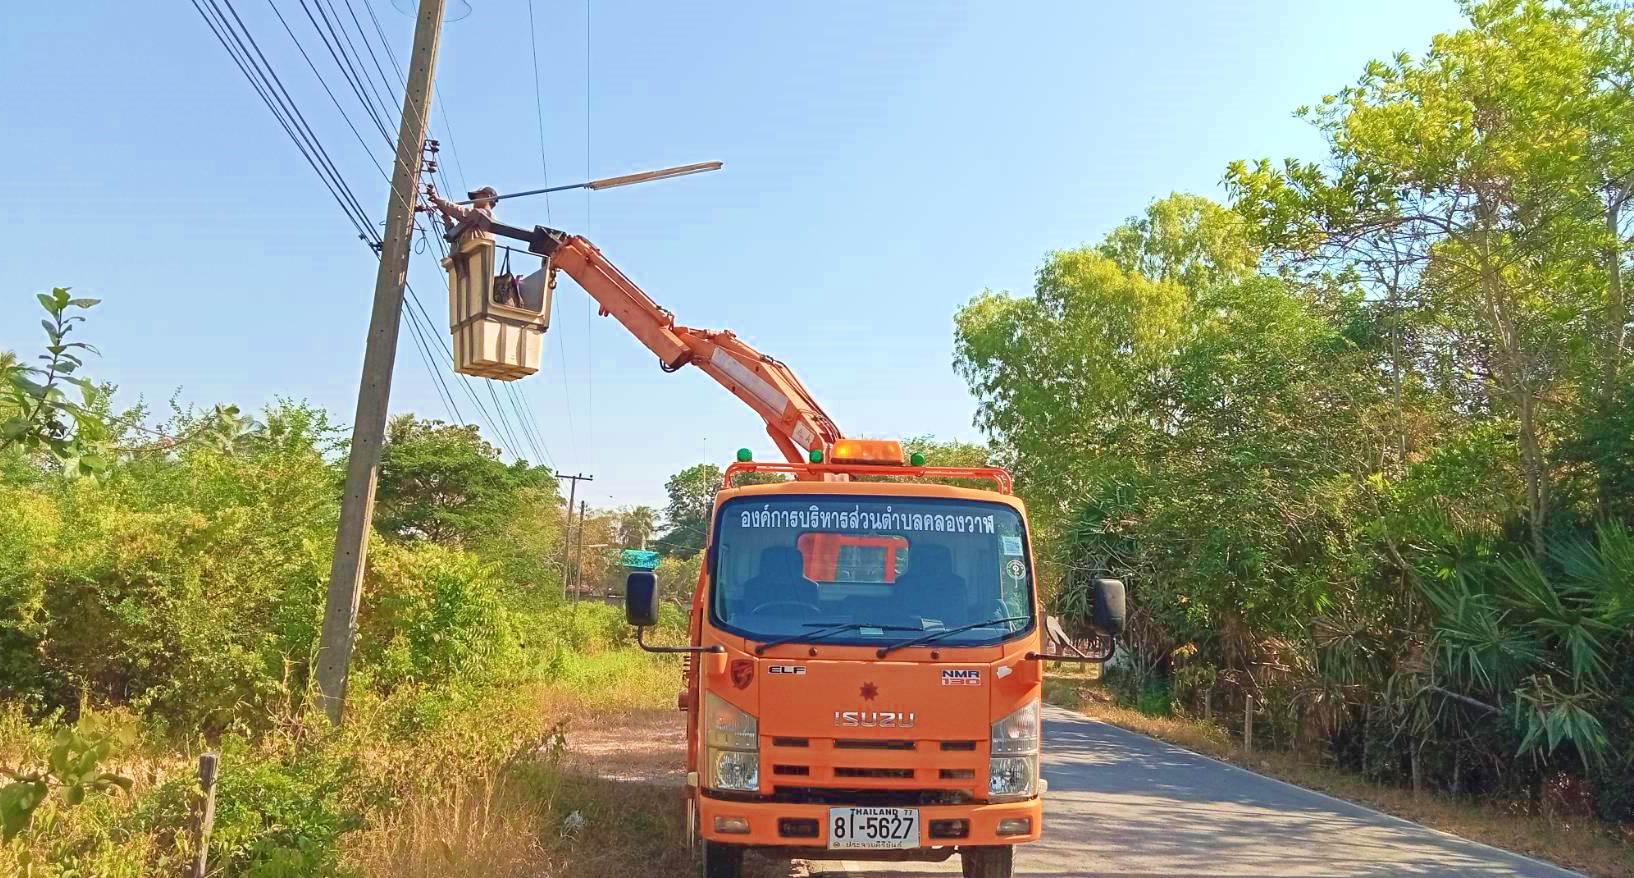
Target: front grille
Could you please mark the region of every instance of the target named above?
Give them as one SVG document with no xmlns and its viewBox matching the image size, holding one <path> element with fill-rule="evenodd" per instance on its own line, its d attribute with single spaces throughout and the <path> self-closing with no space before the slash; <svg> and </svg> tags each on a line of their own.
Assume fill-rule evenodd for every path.
<svg viewBox="0 0 1634 878">
<path fill-rule="evenodd" d="M 798 804 L 817 804 L 875 806 L 952 805 L 970 803 L 974 798 L 968 791 L 945 789 L 859 789 L 789 786 L 775 786 L 769 800 L 775 802 Z"/>
<path fill-rule="evenodd" d="M 775 786 L 774 800 L 787 802 L 889 806 L 955 804 L 972 801 L 986 791 L 978 783 L 986 764 L 984 746 L 973 741 L 900 738 L 800 738 L 772 736 L 773 747 L 767 752 L 762 774 L 773 784 L 798 784 L 802 786 Z M 925 765 L 921 754 L 938 754 L 932 765 Z"/>
<path fill-rule="evenodd" d="M 834 749 L 911 751 L 915 749 L 915 742 L 911 740 L 883 739 L 838 739 L 834 741 Z"/>
<path fill-rule="evenodd" d="M 833 772 L 834 776 L 842 778 L 869 778 L 910 779 L 914 777 L 914 770 L 906 768 L 874 768 L 834 767 Z"/>
</svg>

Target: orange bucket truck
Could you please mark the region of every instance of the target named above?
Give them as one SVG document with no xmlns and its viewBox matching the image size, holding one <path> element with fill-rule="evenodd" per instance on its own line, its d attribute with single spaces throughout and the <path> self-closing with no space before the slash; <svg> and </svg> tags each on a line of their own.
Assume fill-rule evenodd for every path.
<svg viewBox="0 0 1634 878">
<path fill-rule="evenodd" d="M 1115 580 L 1094 580 L 1094 625 L 1103 648 L 1098 654 L 1052 654 L 1037 583 L 1025 509 L 1004 469 L 932 467 L 893 441 L 844 437 L 789 368 L 730 333 L 681 326 L 582 237 L 538 226 L 531 231 L 495 224 L 494 233 L 525 240 L 551 271 L 564 270 L 673 372 L 688 364 L 702 370 L 762 416 L 785 460 L 761 463 L 742 450 L 717 495 L 699 578 L 692 586 L 687 645 L 648 644 L 643 630 L 657 623 L 661 591 L 652 571 L 633 571 L 626 586 L 626 613 L 644 649 L 686 655 L 679 705 L 688 715 L 686 814 L 708 878 L 739 876 L 746 850 L 807 859 L 943 860 L 958 854 L 966 876 L 1010 876 L 1015 846 L 1036 840 L 1044 830 L 1040 769 L 1042 680 L 1046 660 L 1101 661 L 1109 657 L 1123 622 L 1124 587 Z M 734 477 L 745 472 L 784 473 L 782 482 L 733 487 Z M 989 485 L 985 490 L 942 483 L 950 480 Z"/>
</svg>

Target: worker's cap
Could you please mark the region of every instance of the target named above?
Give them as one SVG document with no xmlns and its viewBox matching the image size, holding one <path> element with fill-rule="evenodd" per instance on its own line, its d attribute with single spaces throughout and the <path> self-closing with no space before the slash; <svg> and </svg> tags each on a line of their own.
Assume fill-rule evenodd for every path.
<svg viewBox="0 0 1634 878">
<path fill-rule="evenodd" d="M 483 199 L 497 200 L 499 194 L 495 188 L 490 186 L 486 186 L 469 192 L 467 197 L 473 201 Z"/>
</svg>

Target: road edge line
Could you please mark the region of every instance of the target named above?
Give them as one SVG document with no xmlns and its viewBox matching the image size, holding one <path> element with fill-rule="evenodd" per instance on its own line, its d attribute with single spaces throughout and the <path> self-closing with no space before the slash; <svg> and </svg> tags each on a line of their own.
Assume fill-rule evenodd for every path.
<svg viewBox="0 0 1634 878">
<path fill-rule="evenodd" d="M 1050 706 L 1084 720 L 1152 741 L 1164 746 L 1237 771 L 1270 781 L 1281 786 L 1314 795 L 1322 799 L 1377 815 L 1391 822 L 1419 828 L 1443 836 L 1564 873 L 1575 878 L 1593 878 L 1587 874 L 1522 853 L 1505 849 L 1430 826 L 1359 803 L 1296 784 L 1204 754 L 1165 740 L 1123 727 L 1114 723 L 1093 717 L 1073 709 L 1046 703 Z"/>
</svg>

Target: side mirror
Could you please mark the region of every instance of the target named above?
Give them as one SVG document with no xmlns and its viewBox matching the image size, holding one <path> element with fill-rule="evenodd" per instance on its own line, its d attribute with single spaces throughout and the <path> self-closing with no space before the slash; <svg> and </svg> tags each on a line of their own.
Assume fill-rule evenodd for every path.
<svg viewBox="0 0 1634 878">
<path fill-rule="evenodd" d="M 1094 601 L 1092 611 L 1092 625 L 1101 634 L 1112 637 L 1120 636 L 1125 628 L 1126 614 L 1126 594 L 1125 587 L 1121 580 L 1096 577 L 1092 581 L 1092 592 Z"/>
<path fill-rule="evenodd" d="M 656 575 L 651 571 L 631 571 L 626 581 L 625 606 L 626 620 L 630 625 L 640 627 L 650 627 L 657 624 L 659 616 L 659 595 Z"/>
</svg>

